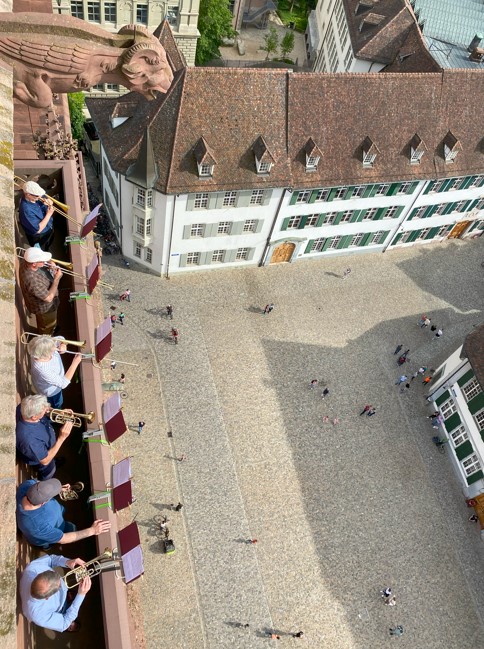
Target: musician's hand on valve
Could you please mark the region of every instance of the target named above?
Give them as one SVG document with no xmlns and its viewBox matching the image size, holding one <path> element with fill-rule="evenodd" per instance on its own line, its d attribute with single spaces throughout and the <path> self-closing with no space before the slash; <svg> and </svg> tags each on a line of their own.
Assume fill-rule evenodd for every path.
<svg viewBox="0 0 484 649">
<path fill-rule="evenodd" d="M 107 532 L 111 527 L 111 522 L 106 520 L 98 519 L 96 520 L 95 520 L 91 527 L 93 531 L 93 535 L 98 535 L 102 533 Z"/>
<path fill-rule="evenodd" d="M 71 569 L 71 570 L 75 568 L 76 566 L 80 566 L 85 565 L 85 561 L 79 558 L 74 558 L 76 559 L 71 559 L 66 562 L 67 567 Z"/>
<path fill-rule="evenodd" d="M 92 582 L 91 583 L 91 578 L 87 575 L 81 582 L 78 589 L 78 594 L 85 595 L 86 595 L 89 590 L 90 590 Z"/>
<path fill-rule="evenodd" d="M 62 271 L 59 267 L 55 267 L 54 272 L 54 280 L 56 280 L 60 281 L 63 275 Z"/>
<path fill-rule="evenodd" d="M 59 436 L 64 439 L 68 437 L 72 430 L 73 426 L 73 421 L 66 421 L 68 422 L 64 423 L 60 430 Z"/>
</svg>

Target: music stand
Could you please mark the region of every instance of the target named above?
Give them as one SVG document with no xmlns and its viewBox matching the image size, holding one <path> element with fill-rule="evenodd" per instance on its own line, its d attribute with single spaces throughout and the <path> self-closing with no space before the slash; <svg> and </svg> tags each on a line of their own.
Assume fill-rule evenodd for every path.
<svg viewBox="0 0 484 649">
<path fill-rule="evenodd" d="M 98 363 L 102 361 L 111 350 L 112 342 L 112 330 L 110 318 L 108 317 L 95 329 L 95 348 L 96 360 Z"/>
<path fill-rule="evenodd" d="M 119 546 L 122 562 L 124 577 L 126 584 L 135 580 L 144 574 L 143 558 L 138 527 L 135 521 L 123 529 L 118 531 Z"/>
<path fill-rule="evenodd" d="M 101 203 L 95 207 L 86 217 L 83 224 L 81 229 L 80 238 L 84 238 L 92 231 L 96 224 L 99 211 L 103 204 Z"/>
<path fill-rule="evenodd" d="M 119 393 L 115 393 L 105 401 L 102 407 L 103 418 L 105 435 L 109 443 L 112 443 L 126 432 L 127 428 L 121 408 L 121 398 Z"/>
<path fill-rule="evenodd" d="M 87 287 L 89 294 L 92 294 L 100 278 L 100 270 L 99 259 L 96 253 L 92 259 L 87 268 Z"/>
</svg>

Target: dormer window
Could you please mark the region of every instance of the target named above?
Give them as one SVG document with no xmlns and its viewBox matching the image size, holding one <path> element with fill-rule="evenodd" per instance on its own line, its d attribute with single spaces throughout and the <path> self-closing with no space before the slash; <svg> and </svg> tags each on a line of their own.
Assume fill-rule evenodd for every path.
<svg viewBox="0 0 484 649">
<path fill-rule="evenodd" d="M 355 12 L 356 15 L 359 15 L 370 9 L 375 5 L 376 1 L 377 0 L 360 0 L 356 7 Z"/>
<path fill-rule="evenodd" d="M 455 136 L 454 136 L 450 130 L 445 137 L 443 143 L 444 155 L 445 163 L 449 164 L 453 163 L 458 153 L 462 148 L 461 144 Z"/>
<path fill-rule="evenodd" d="M 310 156 L 306 156 L 306 169 L 309 170 L 316 170 L 321 156 L 317 156 L 311 155 Z"/>
<path fill-rule="evenodd" d="M 259 136 L 254 144 L 252 148 L 255 158 L 255 162 L 257 174 L 262 175 L 268 175 L 275 161 L 263 137 Z"/>
<path fill-rule="evenodd" d="M 420 164 L 422 156 L 424 155 L 426 149 L 425 145 L 419 136 L 415 134 L 410 143 L 410 165 L 416 165 Z"/>
<path fill-rule="evenodd" d="M 198 141 L 193 151 L 197 165 L 199 178 L 209 178 L 213 177 L 214 168 L 216 161 L 207 143 L 202 136 Z"/>
<path fill-rule="evenodd" d="M 321 157 L 321 152 L 320 150 L 312 138 L 309 138 L 304 148 L 305 156 L 305 162 L 306 172 L 316 171 Z"/>
<path fill-rule="evenodd" d="M 373 166 L 376 158 L 379 151 L 377 147 L 369 137 L 366 137 L 363 143 L 362 148 L 362 159 L 363 167 L 368 168 L 374 167 Z"/>
<path fill-rule="evenodd" d="M 385 17 L 379 14 L 370 13 L 362 19 L 360 24 L 359 31 L 361 32 L 365 30 L 379 25 L 385 18 Z"/>
</svg>

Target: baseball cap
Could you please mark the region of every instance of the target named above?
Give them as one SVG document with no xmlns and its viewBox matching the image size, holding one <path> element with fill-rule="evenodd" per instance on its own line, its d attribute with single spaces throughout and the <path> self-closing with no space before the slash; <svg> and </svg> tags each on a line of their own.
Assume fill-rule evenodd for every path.
<svg viewBox="0 0 484 649">
<path fill-rule="evenodd" d="M 37 482 L 29 488 L 26 494 L 27 498 L 32 505 L 40 505 L 48 501 L 59 494 L 62 488 L 61 482 L 57 479 L 53 478 L 41 482 Z"/>
<path fill-rule="evenodd" d="M 32 263 L 39 262 L 50 261 L 52 257 L 51 253 L 43 251 L 40 247 L 30 247 L 25 251 L 24 258 L 27 263 Z"/>
<path fill-rule="evenodd" d="M 24 184 L 23 189 L 24 192 L 33 195 L 40 197 L 45 195 L 45 190 L 37 183 L 33 181 L 29 181 Z"/>
</svg>

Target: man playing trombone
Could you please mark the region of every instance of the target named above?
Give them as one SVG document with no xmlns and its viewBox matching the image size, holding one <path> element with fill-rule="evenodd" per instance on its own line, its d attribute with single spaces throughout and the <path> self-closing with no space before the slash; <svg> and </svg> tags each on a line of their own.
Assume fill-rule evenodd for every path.
<svg viewBox="0 0 484 649">
<path fill-rule="evenodd" d="M 34 623 L 40 627 L 60 632 L 75 632 L 79 630 L 79 624 L 76 620 L 85 596 L 91 587 L 91 579 L 88 575 L 80 582 L 77 594 L 70 605 L 67 597 L 68 591 L 65 582 L 53 568 L 60 567 L 72 569 L 86 564 L 81 558 L 71 559 L 57 555 L 45 555 L 33 561 L 27 566 L 22 575 L 19 588 L 22 602 L 22 611 L 27 620 Z"/>
<path fill-rule="evenodd" d="M 20 223 L 28 241 L 31 246 L 37 244 L 44 250 L 48 250 L 52 242 L 54 234 L 53 225 L 53 216 L 54 208 L 52 200 L 47 198 L 40 200 L 40 198 L 45 196 L 45 190 L 35 182 L 29 181 L 23 185 L 23 193 L 24 195 L 20 201 L 19 210 Z"/>
<path fill-rule="evenodd" d="M 59 303 L 58 286 L 63 274 L 61 270 L 53 265 L 51 261 L 51 254 L 35 247 L 27 249 L 20 264 L 19 276 L 20 284 L 25 304 L 29 312 L 35 315 L 39 334 L 52 334 L 57 324 L 57 311 Z M 52 271 L 44 267 L 53 266 Z"/>
</svg>

